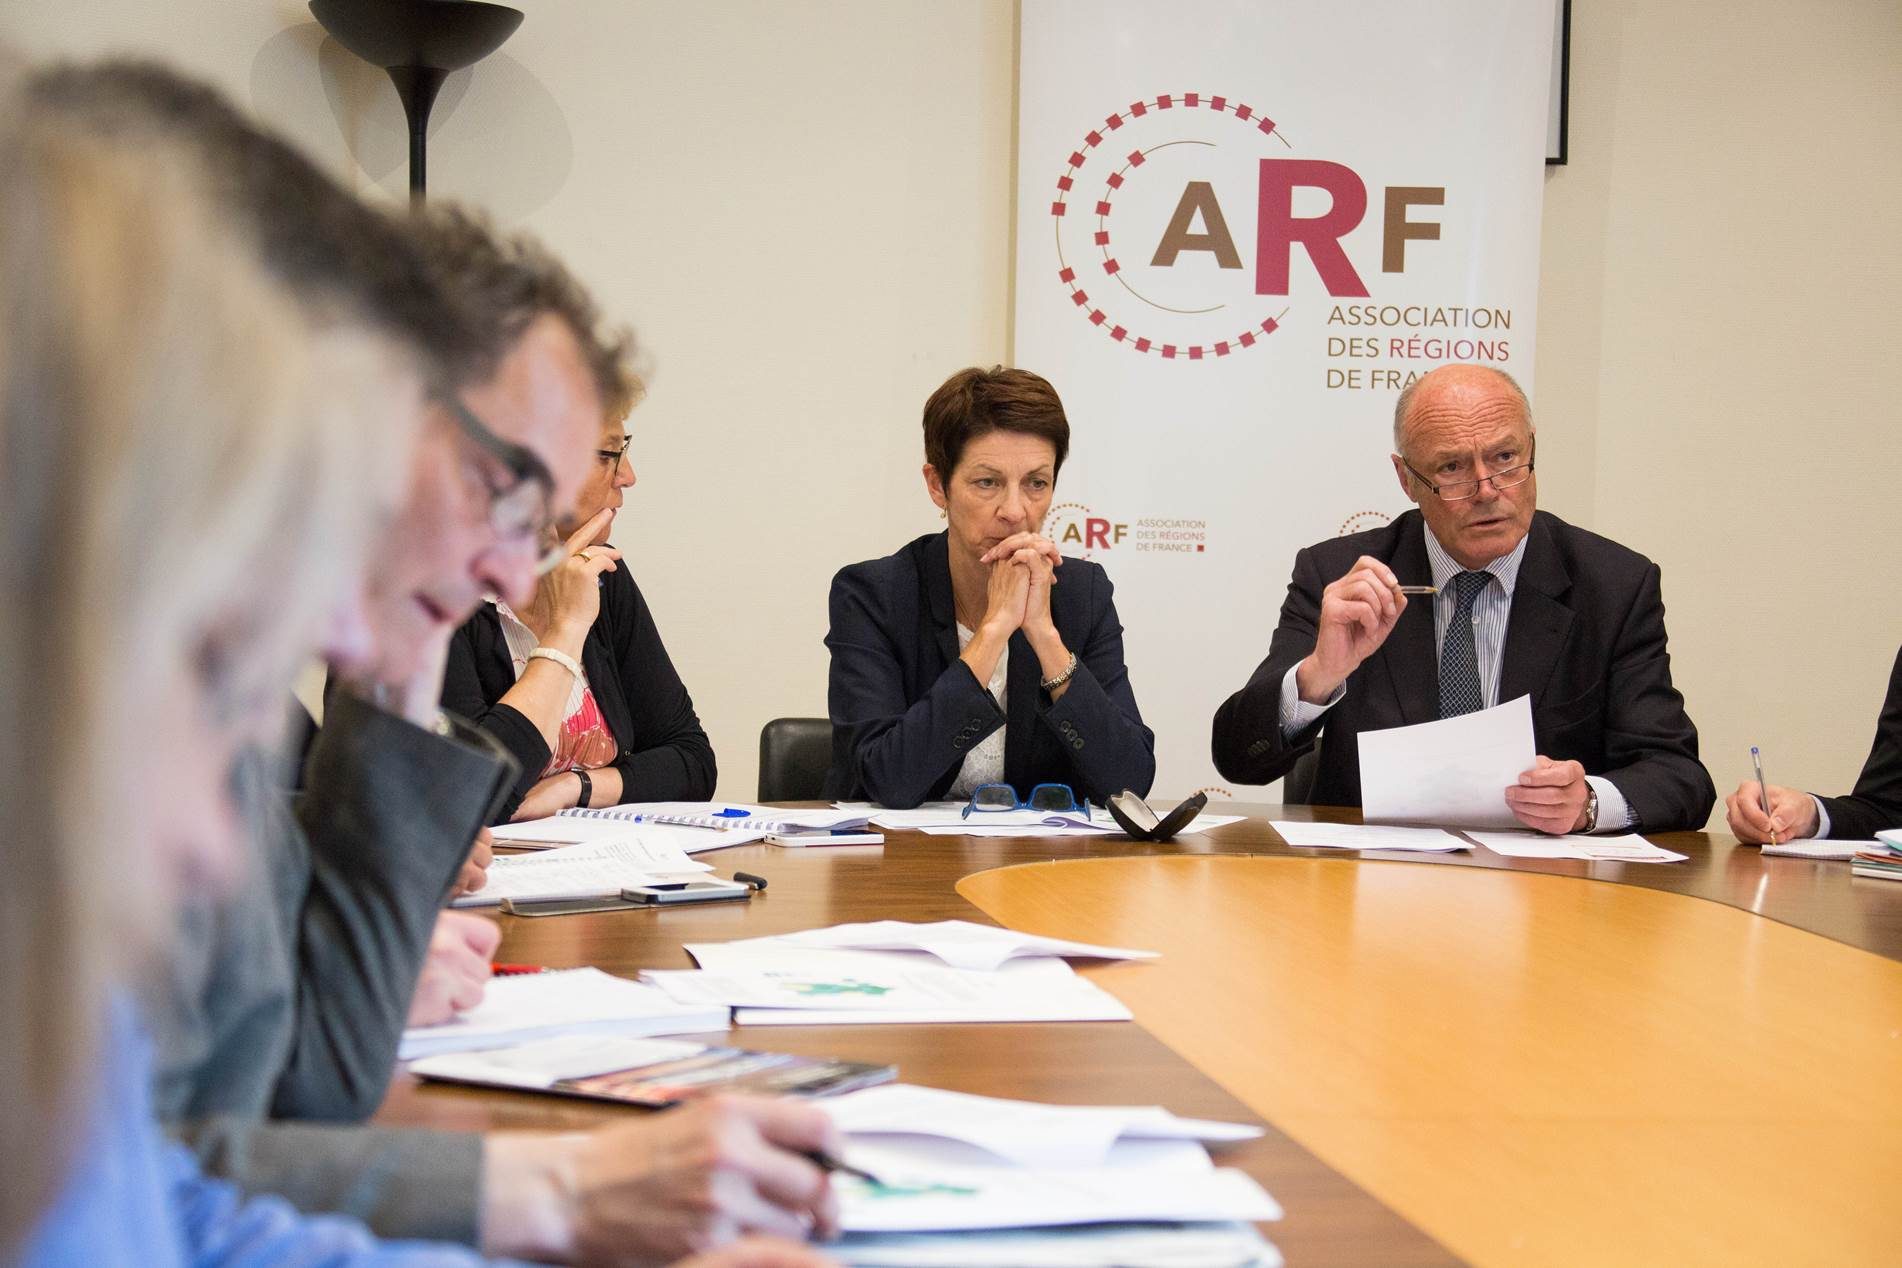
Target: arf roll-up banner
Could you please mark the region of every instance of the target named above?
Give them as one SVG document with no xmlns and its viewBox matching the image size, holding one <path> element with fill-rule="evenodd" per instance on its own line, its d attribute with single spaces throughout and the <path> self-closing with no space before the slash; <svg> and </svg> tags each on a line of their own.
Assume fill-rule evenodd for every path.
<svg viewBox="0 0 1902 1268">
<path fill-rule="evenodd" d="M 1157 796 L 1180 797 L 1210 787 L 1247 800 L 1257 790 L 1221 788 L 1209 754 L 1212 715 L 1265 657 L 1297 549 L 1330 536 L 1376 526 L 1408 507 L 1389 461 L 1393 401 L 1403 385 L 1441 363 L 1498 365 L 1531 393 L 1540 223 L 1555 0 L 1438 0 L 1430 4 L 1342 4 L 1327 0 L 1023 0 L 1021 33 L 1014 363 L 1050 378 L 1067 406 L 1073 442 L 1044 531 L 1068 554 L 1101 562 L 1114 582 L 1134 693 L 1157 738 Z"/>
</svg>

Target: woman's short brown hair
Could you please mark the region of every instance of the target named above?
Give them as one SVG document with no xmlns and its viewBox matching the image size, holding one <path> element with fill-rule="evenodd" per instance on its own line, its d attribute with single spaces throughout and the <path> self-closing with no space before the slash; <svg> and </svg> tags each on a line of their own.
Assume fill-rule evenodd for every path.
<svg viewBox="0 0 1902 1268">
<path fill-rule="evenodd" d="M 1056 453 L 1053 475 L 1060 472 L 1069 445 L 1069 426 L 1059 397 L 1047 379 L 1026 370 L 993 366 L 987 370 L 973 366 L 955 373 L 935 390 L 924 406 L 923 421 L 926 460 L 946 480 L 953 474 L 966 445 L 972 440 L 998 429 L 1041 437 L 1052 444 Z"/>
</svg>

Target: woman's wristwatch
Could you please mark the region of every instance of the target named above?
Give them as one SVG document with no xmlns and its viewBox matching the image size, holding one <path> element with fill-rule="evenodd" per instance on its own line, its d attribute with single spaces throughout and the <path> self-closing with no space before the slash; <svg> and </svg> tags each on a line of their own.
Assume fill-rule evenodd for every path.
<svg viewBox="0 0 1902 1268">
<path fill-rule="evenodd" d="M 590 808 L 592 795 L 592 782 L 588 773 L 584 770 L 577 768 L 572 771 L 580 782 L 580 792 L 577 804 L 580 808 Z"/>
</svg>

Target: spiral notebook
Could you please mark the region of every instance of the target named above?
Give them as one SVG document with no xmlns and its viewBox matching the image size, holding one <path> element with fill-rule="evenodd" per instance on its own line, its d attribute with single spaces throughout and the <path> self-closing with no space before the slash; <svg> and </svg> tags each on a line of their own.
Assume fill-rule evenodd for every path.
<svg viewBox="0 0 1902 1268">
<path fill-rule="evenodd" d="M 866 811 L 827 809 L 796 810 L 731 803 L 634 803 L 612 807 L 562 809 L 555 818 L 649 823 L 765 834 L 785 834 L 864 828 L 870 819 Z"/>
</svg>

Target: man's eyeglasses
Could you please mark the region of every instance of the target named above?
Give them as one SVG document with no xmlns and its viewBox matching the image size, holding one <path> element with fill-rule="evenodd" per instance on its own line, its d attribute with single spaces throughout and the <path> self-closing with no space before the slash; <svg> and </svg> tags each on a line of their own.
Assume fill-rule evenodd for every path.
<svg viewBox="0 0 1902 1268">
<path fill-rule="evenodd" d="M 1496 491 L 1517 487 L 1531 478 L 1535 470 L 1536 436 L 1529 445 L 1527 462 L 1507 468 L 1478 479 L 1457 481 L 1440 484 L 1414 468 L 1402 457 L 1402 463 L 1411 474 L 1430 489 L 1443 501 L 1451 502 L 1471 499 L 1477 495 L 1481 484 L 1489 480 Z"/>
<path fill-rule="evenodd" d="M 623 435 L 617 444 L 606 445 L 596 450 L 596 454 L 599 459 L 611 467 L 618 468 L 630 448 L 632 439 L 631 435 Z"/>
<path fill-rule="evenodd" d="M 1019 800 L 1014 788 L 1010 784 L 992 783 L 979 786 L 973 791 L 970 801 L 963 809 L 961 817 L 968 818 L 975 813 L 1001 813 L 1024 809 L 1061 813 L 1088 813 L 1088 805 L 1078 805 L 1071 788 L 1064 784 L 1045 783 L 1033 787 L 1027 800 Z"/>
<path fill-rule="evenodd" d="M 533 541 L 539 551 L 538 572 L 545 573 L 561 562 L 564 552 L 552 511 L 554 479 L 546 464 L 530 449 L 500 437 L 452 393 L 443 393 L 438 397 L 466 439 L 502 466 L 510 474 L 506 484 L 489 483 L 489 524 L 500 539 L 510 542 Z"/>
</svg>

